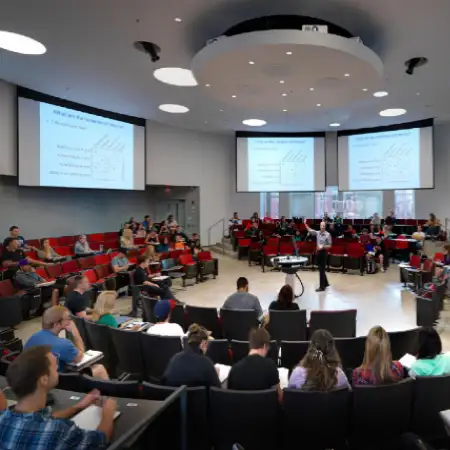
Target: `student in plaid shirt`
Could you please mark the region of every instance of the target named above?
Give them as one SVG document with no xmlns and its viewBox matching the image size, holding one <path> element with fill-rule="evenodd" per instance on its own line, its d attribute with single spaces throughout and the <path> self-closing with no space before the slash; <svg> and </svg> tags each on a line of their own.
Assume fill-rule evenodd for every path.
<svg viewBox="0 0 450 450">
<path fill-rule="evenodd" d="M 2 450 L 28 449 L 33 450 L 64 450 L 68 449 L 89 450 L 104 448 L 111 437 L 113 430 L 114 415 L 116 411 L 116 402 L 110 398 L 104 401 L 101 423 L 96 431 L 89 431 L 78 428 L 69 418 L 99 400 L 99 391 L 93 391 L 78 403 L 64 411 L 53 412 L 46 405 L 47 394 L 58 384 L 58 363 L 49 346 L 35 346 L 26 350 L 15 359 L 9 367 L 6 375 L 9 386 L 17 397 L 18 403 L 12 409 L 5 409 L 5 401 L 2 393 L 0 400 L 0 407 L 6 410 L 0 413 L 0 446 Z"/>
</svg>

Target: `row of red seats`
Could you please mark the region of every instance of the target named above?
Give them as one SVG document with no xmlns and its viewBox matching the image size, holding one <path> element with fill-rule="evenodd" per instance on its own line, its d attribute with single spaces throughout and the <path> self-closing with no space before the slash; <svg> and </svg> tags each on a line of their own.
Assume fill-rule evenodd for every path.
<svg viewBox="0 0 450 450">
<path fill-rule="evenodd" d="M 118 232 L 106 232 L 104 233 L 94 233 L 86 235 L 91 245 L 91 248 L 96 249 L 92 246 L 98 243 L 98 248 L 102 243 L 113 242 L 117 245 L 119 234 Z M 73 247 L 76 242 L 79 238 L 79 235 L 75 235 L 71 236 L 51 237 L 48 238 L 50 245 L 56 249 L 56 247 Z M 37 248 L 41 248 L 41 242 L 43 238 L 39 239 L 31 239 L 27 240 L 28 244 Z"/>
</svg>

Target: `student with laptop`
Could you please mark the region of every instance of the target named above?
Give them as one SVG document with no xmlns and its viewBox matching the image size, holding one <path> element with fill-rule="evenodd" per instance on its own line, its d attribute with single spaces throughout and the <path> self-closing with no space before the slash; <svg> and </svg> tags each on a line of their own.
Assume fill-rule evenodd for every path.
<svg viewBox="0 0 450 450">
<path fill-rule="evenodd" d="M 70 318 L 68 309 L 62 306 L 53 306 L 44 312 L 42 319 L 42 329 L 33 334 L 25 344 L 24 348 L 27 349 L 33 347 L 42 345 L 49 346 L 52 353 L 58 358 L 58 371 L 65 371 L 68 364 L 75 364 L 81 362 L 85 355 L 85 348 L 84 343 L 75 324 Z M 105 379 L 109 379 L 108 373 L 103 365 L 99 364 L 94 364 L 88 368 L 91 375 L 97 378 Z M 67 339 L 59 337 L 63 330 L 72 334 L 73 342 Z"/>
<path fill-rule="evenodd" d="M 8 384 L 17 398 L 18 402 L 12 409 L 5 409 L 0 414 L 0 433 L 2 449 L 25 449 L 40 448 L 50 450 L 67 450 L 71 449 L 84 450 L 99 448 L 103 448 L 112 437 L 117 404 L 115 400 L 110 398 L 104 400 L 102 408 L 101 421 L 96 430 L 90 431 L 79 428 L 70 418 L 100 400 L 100 391 L 92 391 L 76 404 L 65 410 L 52 412 L 51 408 L 46 406 L 48 393 L 58 385 L 59 378 L 58 369 L 58 362 L 49 345 L 43 345 L 30 348 L 21 353 L 10 365 L 6 374 Z"/>
</svg>

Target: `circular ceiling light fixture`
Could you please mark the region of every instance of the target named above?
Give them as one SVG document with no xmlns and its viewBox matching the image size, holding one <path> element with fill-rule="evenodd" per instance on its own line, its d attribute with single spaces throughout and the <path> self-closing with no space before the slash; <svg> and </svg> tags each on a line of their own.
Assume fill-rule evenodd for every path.
<svg viewBox="0 0 450 450">
<path fill-rule="evenodd" d="M 314 88 L 312 87 L 308 89 L 311 91 L 314 91 Z"/>
<path fill-rule="evenodd" d="M 321 107 L 321 103 L 317 103 L 317 107 Z"/>
<path fill-rule="evenodd" d="M 256 63 L 254 61 L 250 61 L 248 62 L 250 65 L 254 65 Z"/>
<path fill-rule="evenodd" d="M 386 91 L 378 91 L 374 93 L 373 92 L 373 96 L 379 98 L 383 97 L 388 96 L 388 92 Z"/>
<path fill-rule="evenodd" d="M 280 84 L 284 84 L 286 82 L 284 80 L 280 80 Z"/>
<path fill-rule="evenodd" d="M 174 20 L 176 21 L 174 22 L 181 23 L 182 21 L 182 19 L 178 17 L 177 16 Z"/>
<path fill-rule="evenodd" d="M 292 53 L 293 52 L 290 51 L 286 52 L 286 55 L 292 55 Z"/>
<path fill-rule="evenodd" d="M 237 96 L 236 95 L 232 95 L 232 98 L 236 98 Z"/>
<path fill-rule="evenodd" d="M 363 88 L 362 91 L 367 92 L 368 89 L 367 88 Z"/>
<path fill-rule="evenodd" d="M 283 97 L 287 96 L 287 93 L 283 93 L 281 94 Z"/>
<path fill-rule="evenodd" d="M 287 109 L 283 109 L 282 112 L 287 112 L 288 110 Z"/>
<path fill-rule="evenodd" d="M 350 77 L 350 74 L 349 73 L 345 73 L 344 76 L 346 77 Z"/>
<path fill-rule="evenodd" d="M 340 123 L 332 123 L 328 125 L 331 127 L 339 127 L 340 125 Z"/>
<path fill-rule="evenodd" d="M 167 84 L 176 86 L 185 87 L 197 86 L 197 82 L 190 70 L 177 67 L 166 67 L 164 68 L 160 68 L 155 70 L 153 74 L 156 79 L 161 82 Z"/>
<path fill-rule="evenodd" d="M 159 110 L 169 113 L 177 114 L 186 113 L 190 110 L 186 107 L 181 105 L 173 104 L 163 104 L 159 106 Z"/>
<path fill-rule="evenodd" d="M 257 119 L 247 119 L 242 122 L 245 125 L 254 127 L 258 127 L 266 125 L 267 122 L 265 120 Z"/>
<path fill-rule="evenodd" d="M 406 114 L 406 109 L 400 108 L 391 108 L 379 112 L 379 115 L 383 117 L 394 117 Z"/>
<path fill-rule="evenodd" d="M 33 55 L 40 55 L 46 53 L 46 47 L 42 44 L 36 40 L 26 36 L 19 34 L 6 31 L 0 31 L 0 48 L 13 52 L 22 54 Z"/>
</svg>

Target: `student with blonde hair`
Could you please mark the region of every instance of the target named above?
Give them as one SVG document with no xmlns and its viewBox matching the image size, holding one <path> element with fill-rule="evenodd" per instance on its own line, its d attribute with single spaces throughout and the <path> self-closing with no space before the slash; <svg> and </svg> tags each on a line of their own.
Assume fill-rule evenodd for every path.
<svg viewBox="0 0 450 450">
<path fill-rule="evenodd" d="M 118 328 L 118 324 L 113 314 L 115 306 L 115 302 L 118 294 L 114 291 L 102 291 L 97 298 L 92 314 L 92 320 L 98 324 L 103 325 L 107 325 L 114 328 Z"/>
<path fill-rule="evenodd" d="M 376 326 L 371 328 L 366 338 L 364 359 L 362 365 L 353 371 L 353 385 L 376 385 L 392 383 L 401 380 L 404 376 L 404 372 L 403 367 L 399 361 L 392 361 L 390 342 L 388 334 L 381 326 Z"/>
<path fill-rule="evenodd" d="M 120 247 L 127 250 L 134 249 L 138 248 L 138 246 L 134 245 L 133 233 L 131 229 L 129 227 L 128 229 L 124 229 L 122 235 L 120 239 Z"/>
</svg>

